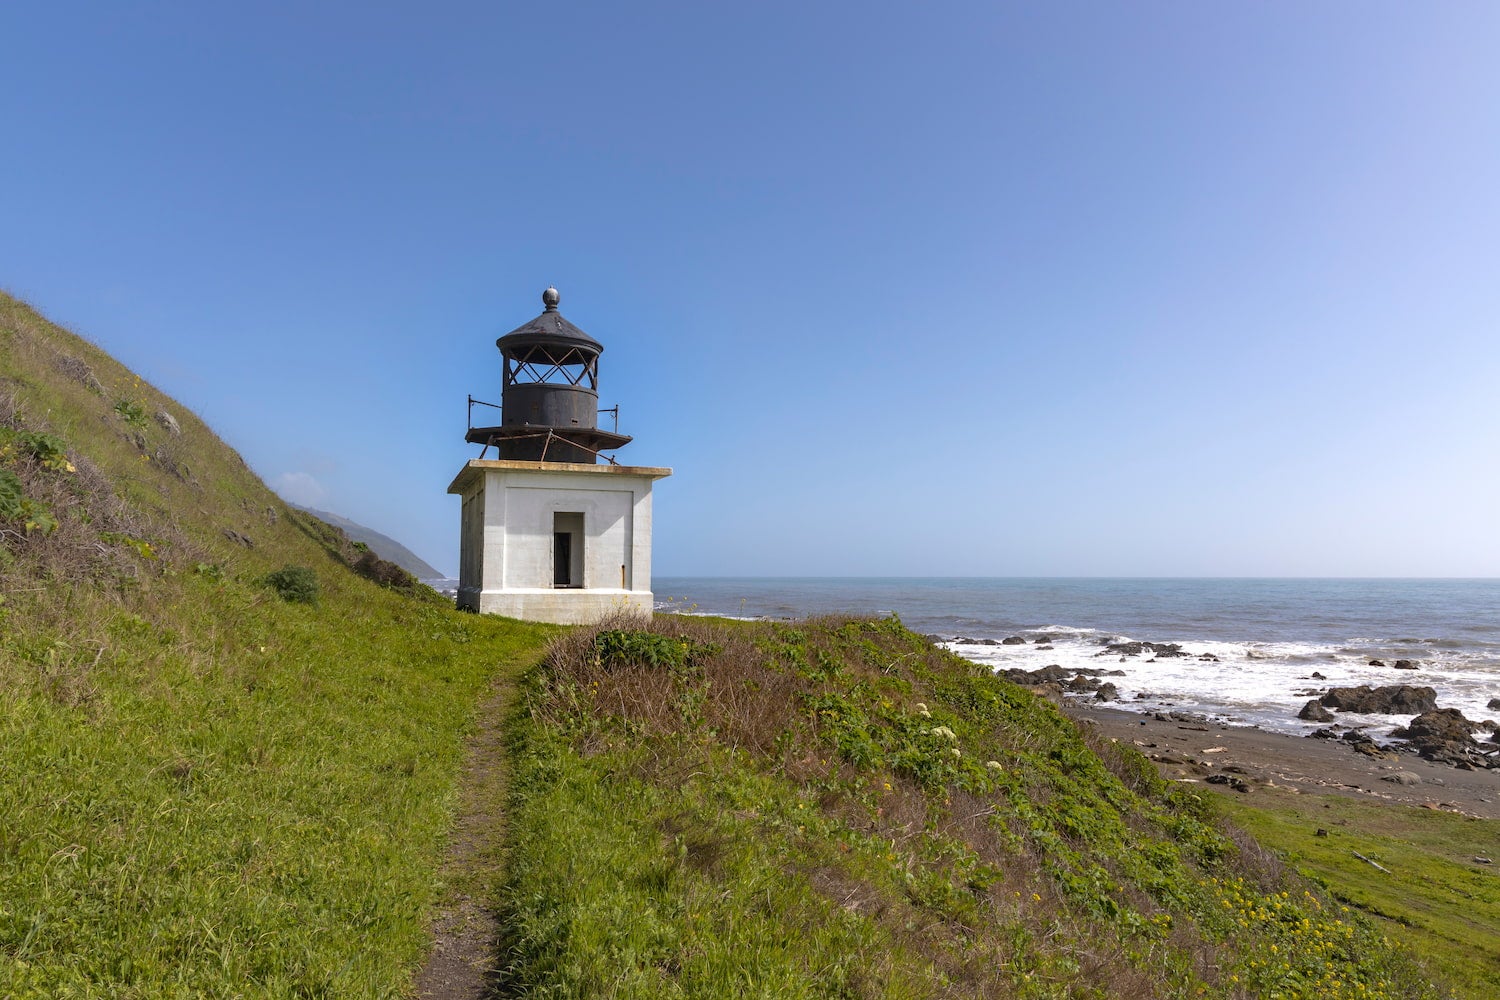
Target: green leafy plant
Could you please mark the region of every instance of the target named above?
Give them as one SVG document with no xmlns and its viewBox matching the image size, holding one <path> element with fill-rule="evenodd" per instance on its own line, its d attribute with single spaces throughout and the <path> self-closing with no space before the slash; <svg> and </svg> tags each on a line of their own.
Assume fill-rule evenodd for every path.
<svg viewBox="0 0 1500 1000">
<path fill-rule="evenodd" d="M 600 665 L 639 665 L 655 667 L 680 668 L 689 666 L 698 658 L 712 655 L 718 650 L 714 645 L 652 632 L 614 629 L 602 631 L 594 638 L 593 649 Z"/>
<path fill-rule="evenodd" d="M 102 532 L 99 539 L 105 543 L 122 545 L 134 551 L 143 558 L 155 561 L 158 557 L 153 547 L 150 543 L 119 532 Z"/>
<path fill-rule="evenodd" d="M 293 603 L 317 604 L 321 588 L 318 579 L 311 569 L 305 567 L 288 565 L 267 575 L 264 579 L 265 584 L 274 590 L 283 600 Z"/>
<path fill-rule="evenodd" d="M 23 455 L 33 458 L 50 471 L 71 472 L 77 471 L 67 457 L 65 442 L 54 435 L 20 430 L 0 429 L 0 461 L 10 462 Z"/>
<path fill-rule="evenodd" d="M 36 531 L 43 535 L 49 534 L 58 527 L 58 522 L 48 509 L 26 495 L 23 485 L 17 475 L 9 470 L 0 470 L 0 521 L 21 522 L 26 532 Z"/>
<path fill-rule="evenodd" d="M 114 411 L 122 417 L 126 423 L 132 426 L 143 428 L 147 427 L 147 418 L 145 408 L 139 403 L 133 400 L 121 399 L 113 407 Z"/>
</svg>

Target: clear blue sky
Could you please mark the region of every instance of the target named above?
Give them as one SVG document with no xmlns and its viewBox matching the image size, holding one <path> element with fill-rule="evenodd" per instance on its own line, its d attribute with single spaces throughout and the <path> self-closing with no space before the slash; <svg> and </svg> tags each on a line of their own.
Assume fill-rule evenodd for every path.
<svg viewBox="0 0 1500 1000">
<path fill-rule="evenodd" d="M 396 536 L 446 572 L 457 567 L 458 507 L 444 490 L 465 459 L 465 395 L 499 399 L 497 338 L 537 313 L 547 283 L 561 288 L 563 314 L 603 342 L 601 405 L 622 404 L 623 462 L 676 469 L 656 490 L 657 575 L 1500 575 L 1500 6 L 1488 3 L 1048 3 L 1021 4 L 24 4 L 1 12 L 0 285 L 92 339 L 204 417 L 273 487 Z"/>
</svg>

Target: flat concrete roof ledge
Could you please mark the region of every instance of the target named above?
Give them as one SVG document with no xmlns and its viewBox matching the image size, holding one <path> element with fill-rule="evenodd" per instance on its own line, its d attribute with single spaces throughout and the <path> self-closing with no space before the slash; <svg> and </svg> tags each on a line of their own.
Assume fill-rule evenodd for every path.
<svg viewBox="0 0 1500 1000">
<path fill-rule="evenodd" d="M 446 490 L 451 494 L 461 494 L 466 484 L 474 477 L 487 470 L 542 472 L 564 472 L 611 476 L 635 476 L 656 479 L 669 477 L 672 473 L 671 468 L 625 466 L 619 465 L 547 462 L 534 461 L 473 459 L 467 462 Z"/>
</svg>

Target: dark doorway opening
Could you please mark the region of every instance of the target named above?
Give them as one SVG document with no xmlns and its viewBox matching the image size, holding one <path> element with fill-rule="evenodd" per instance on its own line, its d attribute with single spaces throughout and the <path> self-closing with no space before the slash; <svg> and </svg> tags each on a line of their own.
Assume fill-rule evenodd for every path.
<svg viewBox="0 0 1500 1000">
<path fill-rule="evenodd" d="M 584 535 L 584 515 L 580 512 L 553 512 L 553 586 L 560 588 L 583 588 L 585 584 Z"/>
<path fill-rule="evenodd" d="M 567 587 L 574 585 L 571 576 L 571 547 L 572 537 L 570 532 L 554 532 L 554 586 Z"/>
</svg>

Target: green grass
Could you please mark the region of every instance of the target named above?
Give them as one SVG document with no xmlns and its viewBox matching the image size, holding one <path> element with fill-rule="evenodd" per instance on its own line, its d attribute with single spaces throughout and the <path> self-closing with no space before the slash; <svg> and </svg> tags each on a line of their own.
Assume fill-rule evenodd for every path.
<svg viewBox="0 0 1500 1000">
<path fill-rule="evenodd" d="M 459 770 L 479 697 L 537 657 L 556 629 L 459 614 L 435 595 L 359 552 L 341 533 L 286 506 L 200 421 L 95 348 L 0 295 L 0 464 L 19 499 L 0 515 L 0 997 L 401 997 L 425 951 L 459 787 Z M 45 530 L 26 523 L 39 509 L 56 522 Z"/>
<path fill-rule="evenodd" d="M 470 616 L 377 594 L 335 610 L 270 600 L 257 587 L 195 583 L 185 591 L 182 611 L 214 616 L 219 649 L 200 633 L 165 634 L 134 615 L 120 614 L 105 632 L 109 652 L 90 673 L 88 696 L 62 704 L 23 662 L 10 661 L 0 720 L 0 951 L 0 996 L 401 996 L 426 944 L 426 920 L 455 795 L 456 775 L 475 700 L 499 666 L 535 656 L 547 630 Z"/>
<path fill-rule="evenodd" d="M 1500 823 L 1443 812 L 1332 796 L 1297 796 L 1267 788 L 1252 800 L 1227 802 L 1234 820 L 1264 844 L 1283 853 L 1291 865 L 1321 883 L 1344 904 L 1381 919 L 1387 935 L 1410 945 L 1436 972 L 1462 987 L 1463 996 L 1492 998 L 1500 991 L 1500 866 L 1474 863 L 1475 856 L 1500 860 Z M 1354 855 L 1356 851 L 1389 870 L 1383 873 Z"/>
<path fill-rule="evenodd" d="M 819 621 L 793 627 L 657 617 L 649 636 L 580 630 L 559 641 L 523 690 L 530 708 L 514 722 L 511 864 L 498 893 L 508 924 L 501 995 L 567 998 L 652 996 L 955 997 L 1415 997 L 1443 995 L 1393 942 L 1217 822 L 1212 799 L 1167 783 L 1133 750 L 1088 739 L 1046 702 L 928 644 L 893 621 Z"/>
</svg>

